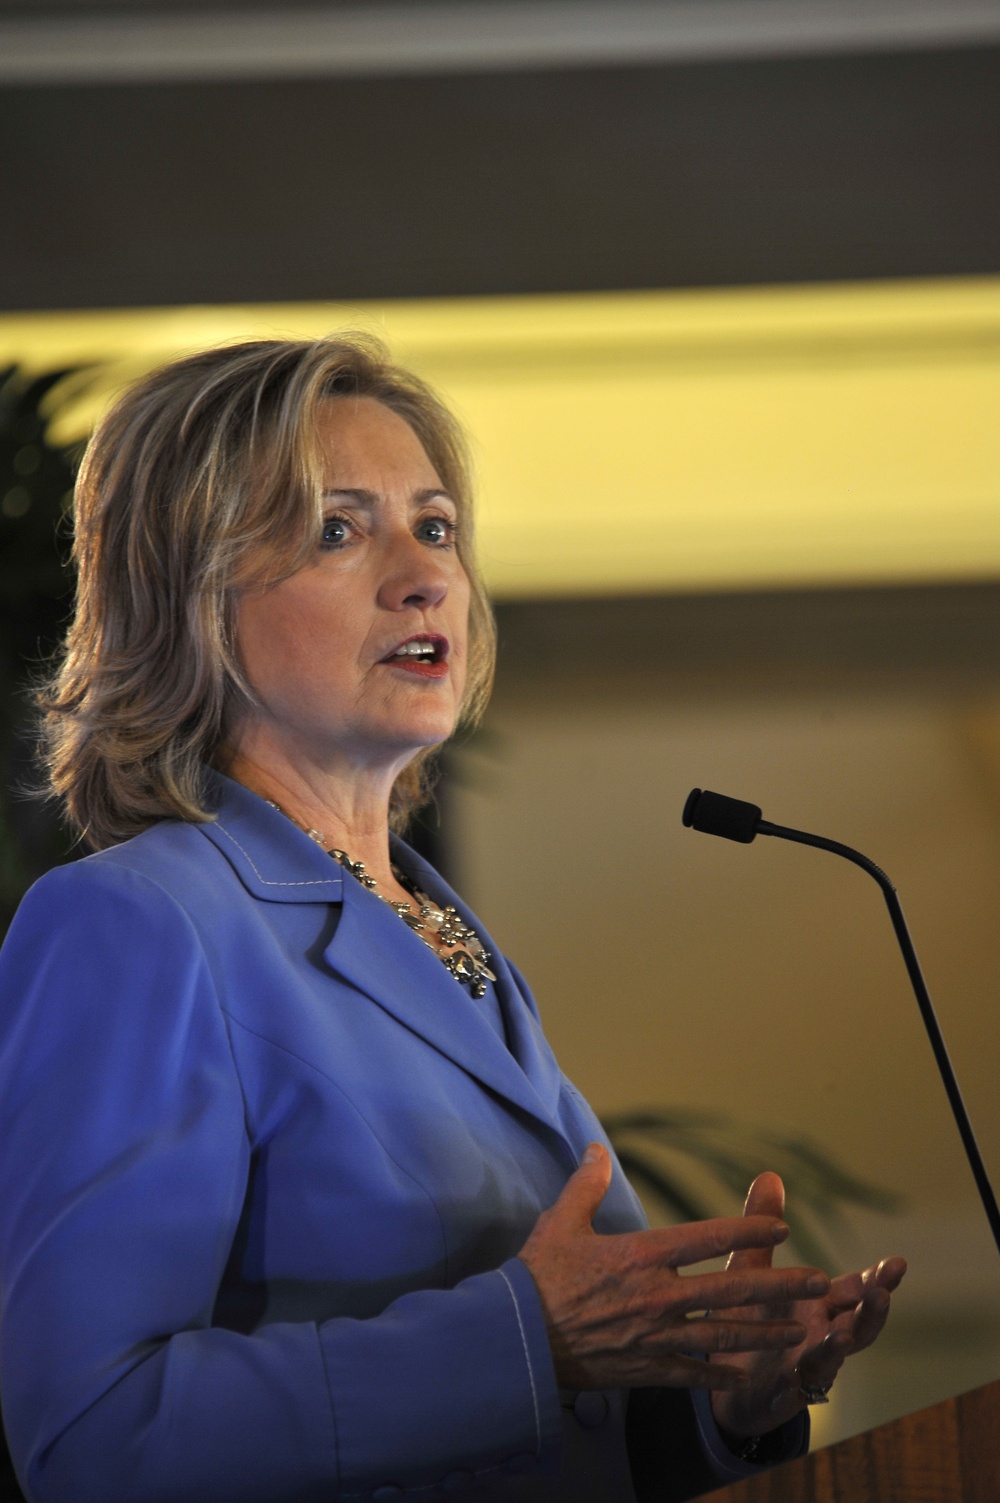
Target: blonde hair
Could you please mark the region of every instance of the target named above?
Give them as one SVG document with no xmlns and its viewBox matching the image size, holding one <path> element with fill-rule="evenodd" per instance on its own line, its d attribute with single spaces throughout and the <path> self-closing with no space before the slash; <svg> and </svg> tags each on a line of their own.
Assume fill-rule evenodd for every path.
<svg viewBox="0 0 1000 1503">
<path fill-rule="evenodd" d="M 45 796 L 58 801 L 83 840 L 96 850 L 118 843 L 167 818 L 208 822 L 206 768 L 220 755 L 238 716 L 258 705 L 234 646 L 235 600 L 240 589 L 286 577 L 312 557 L 322 519 L 321 456 L 316 429 L 319 403 L 334 395 L 374 397 L 411 426 L 459 510 L 458 551 L 471 583 L 468 677 L 459 719 L 475 724 L 490 694 L 495 654 L 494 620 L 472 550 L 472 497 L 467 445 L 454 418 L 422 380 L 392 364 L 383 345 L 371 337 L 353 333 L 316 341 L 254 341 L 211 349 L 160 368 L 129 389 L 100 423 L 85 452 L 74 496 L 77 605 L 59 659 L 36 691 Z M 389 815 L 397 829 L 430 794 L 429 768 L 436 748 L 427 748 L 411 760 L 394 785 Z"/>
</svg>

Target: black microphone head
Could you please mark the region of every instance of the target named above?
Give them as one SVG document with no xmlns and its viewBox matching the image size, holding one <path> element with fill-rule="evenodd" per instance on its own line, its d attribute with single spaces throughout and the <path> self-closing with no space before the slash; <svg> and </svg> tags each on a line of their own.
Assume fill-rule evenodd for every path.
<svg viewBox="0 0 1000 1503">
<path fill-rule="evenodd" d="M 684 826 L 742 843 L 750 843 L 755 839 L 763 811 L 753 804 L 706 790 L 694 788 L 685 802 L 682 818 Z"/>
</svg>

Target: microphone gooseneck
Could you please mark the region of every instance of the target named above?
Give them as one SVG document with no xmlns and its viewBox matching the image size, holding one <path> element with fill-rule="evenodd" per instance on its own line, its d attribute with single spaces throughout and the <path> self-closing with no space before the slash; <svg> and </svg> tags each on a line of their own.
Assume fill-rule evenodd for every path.
<svg viewBox="0 0 1000 1503">
<path fill-rule="evenodd" d="M 848 860 L 865 870 L 881 887 L 934 1056 L 998 1252 L 1000 1254 L 1000 1211 L 972 1128 L 894 884 L 883 870 L 863 854 L 839 842 L 763 820 L 761 808 L 751 803 L 697 788 L 688 795 L 682 815 L 683 826 L 745 844 L 751 843 L 759 833 L 830 851 Z"/>
</svg>

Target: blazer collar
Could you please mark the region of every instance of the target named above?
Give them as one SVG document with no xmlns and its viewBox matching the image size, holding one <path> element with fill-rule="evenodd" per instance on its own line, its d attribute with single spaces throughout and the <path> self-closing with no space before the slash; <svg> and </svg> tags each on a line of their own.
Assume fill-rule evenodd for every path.
<svg viewBox="0 0 1000 1503">
<path fill-rule="evenodd" d="M 281 813 L 243 785 L 212 768 L 209 773 L 209 797 L 216 813 L 216 821 L 203 823 L 197 827 L 229 861 L 242 883 L 253 896 L 271 902 L 340 902 L 346 875 L 322 848 Z"/>
<path fill-rule="evenodd" d="M 385 903 L 341 869 L 320 846 L 282 814 L 239 783 L 212 768 L 209 779 L 210 797 L 218 818 L 197 827 L 228 861 L 250 894 L 268 902 L 325 902 L 342 904 L 341 918 L 324 954 L 331 969 L 480 1082 L 559 1132 L 556 1115 L 561 1085 L 559 1069 L 528 1002 L 522 996 L 503 957 L 479 920 L 427 862 L 397 837 L 392 837 L 392 856 L 438 904 L 453 904 L 464 921 L 474 928 L 491 955 L 498 999 L 506 1021 L 510 1048 L 504 1046 L 468 991 L 457 983 L 434 954 Z"/>
</svg>

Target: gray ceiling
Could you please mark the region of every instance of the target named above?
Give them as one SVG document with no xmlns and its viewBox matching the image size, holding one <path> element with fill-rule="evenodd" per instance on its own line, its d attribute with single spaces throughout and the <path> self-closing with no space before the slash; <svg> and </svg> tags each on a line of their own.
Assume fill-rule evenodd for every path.
<svg viewBox="0 0 1000 1503">
<path fill-rule="evenodd" d="M 91 0 L 0 0 L 0 309 L 496 294 L 996 274 L 1000 268 L 1000 3 L 833 0 L 573 0 L 301 6 L 174 5 L 139 0 L 95 20 Z"/>
<path fill-rule="evenodd" d="M 257 0 L 0 0 L 0 82 L 27 84 L 344 75 L 621 65 L 967 46 L 1000 41 L 1000 0 L 366 0 L 303 4 Z"/>
</svg>

